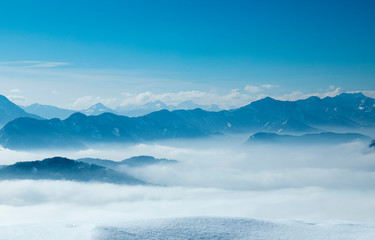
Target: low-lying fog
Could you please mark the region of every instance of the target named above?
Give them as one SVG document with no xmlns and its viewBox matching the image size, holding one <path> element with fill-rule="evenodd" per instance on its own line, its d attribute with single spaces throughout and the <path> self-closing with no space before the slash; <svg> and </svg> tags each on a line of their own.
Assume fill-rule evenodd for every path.
<svg viewBox="0 0 375 240">
<path fill-rule="evenodd" d="M 368 148 L 368 143 L 354 142 L 340 145 L 298 146 L 254 145 L 244 145 L 247 136 L 233 136 L 228 138 L 164 142 L 121 146 L 66 153 L 34 153 L 16 152 L 4 149 L 0 150 L 1 164 L 11 164 L 18 161 L 38 160 L 58 155 L 74 159 L 86 157 L 109 159 L 119 161 L 133 156 L 144 155 L 177 160 L 178 164 L 165 164 L 136 168 L 122 169 L 141 179 L 160 186 L 131 186 L 97 183 L 82 183 L 63 181 L 0 181 L 0 226 L 19 224 L 54 222 L 112 222 L 135 219 L 195 216 L 222 216 L 270 219 L 311 219 L 326 220 L 375 221 L 375 150 Z"/>
</svg>

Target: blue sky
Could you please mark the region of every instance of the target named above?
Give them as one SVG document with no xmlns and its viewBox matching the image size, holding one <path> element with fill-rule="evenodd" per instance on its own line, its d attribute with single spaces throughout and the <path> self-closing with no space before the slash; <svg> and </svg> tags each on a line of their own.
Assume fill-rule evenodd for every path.
<svg viewBox="0 0 375 240">
<path fill-rule="evenodd" d="M 2 1 L 0 11 L 0 78 L 3 94 L 11 97 L 20 104 L 29 104 L 34 102 L 79 108 L 100 100 L 112 106 L 158 99 L 174 102 L 188 99 L 188 93 L 210 93 L 212 102 L 217 95 L 222 104 L 235 91 L 242 100 L 228 101 L 227 105 L 239 105 L 264 95 L 301 97 L 315 93 L 323 95 L 335 91 L 375 91 L 375 1 L 168 1 L 37 1 Z M 133 100 L 141 94 L 150 96 L 142 100 Z M 208 98 L 203 94 L 192 94 L 198 98 Z M 79 105 L 80 99 L 86 99 L 87 103 Z M 176 97 L 180 92 L 185 98 Z"/>
</svg>

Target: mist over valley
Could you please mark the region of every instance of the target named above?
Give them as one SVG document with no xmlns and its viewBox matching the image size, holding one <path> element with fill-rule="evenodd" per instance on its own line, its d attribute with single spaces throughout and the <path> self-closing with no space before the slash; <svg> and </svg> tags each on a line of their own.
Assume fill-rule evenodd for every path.
<svg viewBox="0 0 375 240">
<path fill-rule="evenodd" d="M 0 240 L 165 240 L 195 239 L 210 240 L 375 240 L 375 1 L 211 1 L 126 1 L 44 1 L 29 1 L 1 1 L 0 13 Z"/>
</svg>

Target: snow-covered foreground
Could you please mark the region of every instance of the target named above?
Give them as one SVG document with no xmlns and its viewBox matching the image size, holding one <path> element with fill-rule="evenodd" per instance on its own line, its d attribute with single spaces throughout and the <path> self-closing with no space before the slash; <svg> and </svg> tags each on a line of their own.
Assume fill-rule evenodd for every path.
<svg viewBox="0 0 375 240">
<path fill-rule="evenodd" d="M 164 187 L 152 186 L 127 186 L 99 183 L 80 183 L 64 181 L 36 181 L 25 180 L 21 181 L 0 181 L 0 239 L 32 240 L 37 239 L 175 239 L 345 239 L 375 239 L 375 223 L 374 219 L 375 199 L 375 191 L 334 190 L 313 187 L 256 191 L 243 191 L 212 188 Z"/>
<path fill-rule="evenodd" d="M 342 240 L 351 239 L 361 239 L 363 240 L 375 238 L 375 225 L 362 224 L 336 223 L 295 222 L 285 221 L 283 222 L 265 221 L 253 219 L 239 218 L 183 218 L 181 219 L 171 219 L 147 221 L 126 224 L 115 226 L 103 226 L 96 228 L 95 238 L 100 239 L 197 239 L 265 239 L 263 240 L 287 239 L 291 240 L 296 239 L 313 240 L 325 239 L 323 240 L 338 239 Z"/>
<path fill-rule="evenodd" d="M 98 240 L 137 239 L 141 240 L 148 239 L 207 239 L 211 240 L 216 239 L 252 239 L 273 240 L 277 239 L 281 240 L 285 239 L 292 240 L 296 239 L 313 240 L 329 240 L 333 239 L 346 240 L 371 240 L 375 239 L 375 224 L 342 222 L 269 221 L 246 218 L 222 218 L 197 217 L 193 218 L 174 218 L 147 220 L 139 220 L 119 223 L 105 224 L 54 224 L 32 225 L 24 225 L 5 227 L 0 228 L 1 235 L 0 239 L 26 239 L 30 240 L 39 239 L 63 239 Z"/>
</svg>

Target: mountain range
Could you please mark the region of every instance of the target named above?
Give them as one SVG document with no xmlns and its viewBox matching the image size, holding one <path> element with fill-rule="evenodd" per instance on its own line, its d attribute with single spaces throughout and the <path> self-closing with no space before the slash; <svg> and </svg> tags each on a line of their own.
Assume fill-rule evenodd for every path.
<svg viewBox="0 0 375 240">
<path fill-rule="evenodd" d="M 110 108 L 101 103 L 98 103 L 86 109 L 80 110 L 72 110 L 60 108 L 53 106 L 48 105 L 34 104 L 27 106 L 19 106 L 28 113 L 36 115 L 46 119 L 50 119 L 54 118 L 65 119 L 72 115 L 74 113 L 79 112 L 89 116 L 94 115 L 99 115 L 107 112 L 125 116 L 133 117 L 142 116 L 150 113 L 155 111 L 166 110 L 172 111 L 174 110 L 181 109 L 186 110 L 200 108 L 209 111 L 220 111 L 221 109 L 216 105 L 202 105 L 196 104 L 191 101 L 186 101 L 182 102 L 177 105 L 167 105 L 160 101 L 155 101 L 140 105 L 131 105 L 120 106 L 115 109 Z"/>
<path fill-rule="evenodd" d="M 29 113 L 31 113 L 37 115 L 46 119 L 50 119 L 54 118 L 65 119 L 77 111 L 72 110 L 64 109 L 53 106 L 47 105 L 42 105 L 37 103 L 27 106 L 20 106 L 22 109 Z"/>
<path fill-rule="evenodd" d="M 80 112 L 86 115 L 99 115 L 106 112 L 114 113 L 118 113 L 116 111 L 103 105 L 102 103 L 98 103 L 86 109 L 78 111 L 56 107 L 55 106 L 36 104 L 38 103 L 27 106 L 20 106 L 22 109 L 29 113 L 34 114 L 46 119 L 52 119 L 54 118 L 65 119 L 77 112 Z"/>
<path fill-rule="evenodd" d="M 349 131 L 375 127 L 375 99 L 367 97 L 361 93 L 344 93 L 334 97 L 328 97 L 321 99 L 317 97 L 311 97 L 303 100 L 293 101 L 280 101 L 268 97 L 251 103 L 241 108 L 214 112 L 206 111 L 198 108 L 193 110 L 176 110 L 172 111 L 162 110 L 138 117 L 131 117 L 121 116 L 111 113 L 105 113 L 95 116 L 87 116 L 81 113 L 75 113 L 66 119 L 39 120 L 30 118 L 18 118 L 5 125 L 0 131 L 0 144 L 7 148 L 16 149 L 55 148 L 67 147 L 84 148 L 85 145 L 95 143 L 138 142 L 172 138 L 189 138 L 204 137 L 220 133 L 245 133 L 249 132 L 294 133 L 321 132 L 336 128 L 345 129 Z"/>
<path fill-rule="evenodd" d="M 155 111 L 166 110 L 170 111 L 179 110 L 190 110 L 198 108 L 208 111 L 218 111 L 222 110 L 219 106 L 214 104 L 210 105 L 203 105 L 197 104 L 192 101 L 185 101 L 180 103 L 176 105 L 168 105 L 158 100 L 153 102 L 149 102 L 143 105 L 130 105 L 120 106 L 115 109 L 116 113 L 118 114 L 127 116 L 132 117 L 136 117 L 146 115 Z"/>
</svg>

